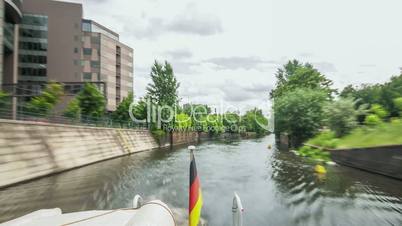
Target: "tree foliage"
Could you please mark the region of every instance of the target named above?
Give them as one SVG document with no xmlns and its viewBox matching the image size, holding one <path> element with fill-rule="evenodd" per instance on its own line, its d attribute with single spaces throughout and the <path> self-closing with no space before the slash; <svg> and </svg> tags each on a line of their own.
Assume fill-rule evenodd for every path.
<svg viewBox="0 0 402 226">
<path fill-rule="evenodd" d="M 74 99 L 70 101 L 65 110 L 63 114 L 65 117 L 73 119 L 80 119 L 81 115 L 81 110 L 79 102 L 80 101 L 76 98 L 74 98 Z"/>
<path fill-rule="evenodd" d="M 133 94 L 134 93 L 130 92 L 127 97 L 123 98 L 122 102 L 117 106 L 116 111 L 115 110 L 112 114 L 112 119 L 115 121 L 123 123 L 127 123 L 127 122 L 131 121 L 130 114 L 129 116 L 130 106 L 133 102 Z"/>
<path fill-rule="evenodd" d="M 277 98 L 283 95 L 296 89 L 303 88 L 312 89 L 321 91 L 326 93 L 330 98 L 334 92 L 335 94 L 335 90 L 331 88 L 333 82 L 328 79 L 310 64 L 309 63 L 303 64 L 296 60 L 288 62 L 283 68 L 278 69 L 276 76 L 277 81 L 275 89 L 271 91 L 271 98 Z"/>
<path fill-rule="evenodd" d="M 180 85 L 177 81 L 176 77 L 174 75 L 172 66 L 165 60 L 164 66 L 158 62 L 156 60 L 152 68 L 151 74 L 151 78 L 152 82 L 148 84 L 147 91 L 149 97 L 156 101 L 157 104 L 161 106 L 164 105 L 173 106 L 177 104 L 178 98 L 178 89 Z"/>
<path fill-rule="evenodd" d="M 186 129 L 190 129 L 192 125 L 192 121 L 189 115 L 188 115 L 184 113 L 179 113 L 181 114 L 177 114 L 175 118 L 175 128 L 182 129 L 180 130 Z"/>
<path fill-rule="evenodd" d="M 171 65 L 165 60 L 164 66 L 157 61 L 155 61 L 150 74 L 151 78 L 151 83 L 146 87 L 147 92 L 147 96 L 152 99 L 152 102 L 155 102 L 157 105 L 165 107 L 166 106 L 171 107 L 175 107 L 178 102 L 178 89 L 180 85 L 174 75 L 173 69 Z M 160 116 L 164 119 L 168 119 L 171 113 L 168 108 L 163 108 Z M 163 123 L 162 127 L 167 128 L 164 126 L 168 125 L 172 126 L 172 122 L 168 123 Z"/>
<path fill-rule="evenodd" d="M 279 98 L 276 98 L 274 107 L 275 115 L 275 132 L 280 133 L 284 132 L 288 133 L 294 146 L 300 145 L 304 141 L 310 138 L 316 134 L 322 126 L 324 117 L 323 108 L 328 99 L 327 93 L 322 91 L 302 88 L 288 92 Z"/>
<path fill-rule="evenodd" d="M 79 103 L 81 110 L 82 118 L 92 117 L 93 118 L 99 118 L 103 116 L 105 112 L 106 102 L 104 95 L 98 89 L 95 85 L 88 83 L 86 83 L 80 93 L 76 97 L 79 102 Z"/>
<path fill-rule="evenodd" d="M 351 85 L 344 88 L 340 95 L 342 97 L 351 97 L 359 101 L 357 105 L 366 104 L 372 105 L 377 104 L 381 105 L 385 110 L 389 113 L 387 117 L 394 117 L 401 116 L 399 108 L 395 104 L 394 100 L 397 98 L 402 97 L 402 75 L 398 76 L 392 77 L 390 81 L 384 84 L 377 84 L 371 85 L 365 84 L 359 87 L 355 87 Z"/>
<path fill-rule="evenodd" d="M 261 109 L 254 108 L 254 109 L 247 111 L 245 115 L 242 117 L 241 121 L 241 125 L 245 128 L 247 132 L 254 132 L 258 134 L 256 135 L 262 135 L 267 133 L 268 124 L 268 120 L 263 114 Z"/>
<path fill-rule="evenodd" d="M 357 116 L 363 111 L 355 109 L 355 101 L 350 98 L 342 98 L 336 101 L 330 102 L 324 107 L 325 118 L 326 124 L 332 131 L 334 131 L 337 137 L 340 137 L 347 134 L 358 125 Z"/>
<path fill-rule="evenodd" d="M 26 107 L 27 111 L 35 115 L 36 116 L 48 116 L 49 114 L 57 103 L 59 102 L 60 98 L 63 94 L 63 86 L 58 83 L 52 82 L 48 84 L 40 95 L 33 98 L 28 103 Z"/>
</svg>

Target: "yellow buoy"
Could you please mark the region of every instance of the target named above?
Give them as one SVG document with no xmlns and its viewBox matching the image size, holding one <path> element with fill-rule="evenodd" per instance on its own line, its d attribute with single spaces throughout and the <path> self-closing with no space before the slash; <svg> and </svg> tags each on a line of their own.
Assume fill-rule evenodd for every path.
<svg viewBox="0 0 402 226">
<path fill-rule="evenodd" d="M 316 165 L 315 168 L 315 172 L 321 174 L 326 174 L 327 172 L 324 166 L 320 165 Z"/>
</svg>

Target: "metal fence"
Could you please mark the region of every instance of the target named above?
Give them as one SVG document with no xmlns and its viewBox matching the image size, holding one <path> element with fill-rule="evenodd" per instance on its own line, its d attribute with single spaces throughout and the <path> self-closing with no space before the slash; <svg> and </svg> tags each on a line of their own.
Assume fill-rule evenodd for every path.
<svg viewBox="0 0 402 226">
<path fill-rule="evenodd" d="M 109 115 L 101 117 L 97 117 L 83 116 L 79 119 L 72 118 L 63 116 L 63 112 L 59 112 L 49 111 L 51 112 L 46 114 L 29 111 L 29 110 L 26 104 L 17 104 L 14 108 L 15 109 L 13 112 L 13 106 L 11 101 L 0 101 L 0 119 L 12 119 L 31 122 L 35 122 L 50 123 L 72 125 L 86 126 L 97 127 L 116 128 L 139 129 L 147 129 L 148 127 L 147 123 L 136 123 L 130 120 L 124 121 L 115 120 Z"/>
</svg>

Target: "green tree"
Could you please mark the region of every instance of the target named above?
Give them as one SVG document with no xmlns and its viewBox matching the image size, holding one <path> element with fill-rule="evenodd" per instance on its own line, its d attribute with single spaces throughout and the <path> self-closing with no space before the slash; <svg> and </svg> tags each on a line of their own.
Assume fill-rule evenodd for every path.
<svg viewBox="0 0 402 226">
<path fill-rule="evenodd" d="M 200 119 L 200 123 L 201 121 L 203 127 L 203 131 L 208 133 L 211 135 L 216 135 L 225 132 L 224 126 L 222 121 L 223 121 L 221 116 L 216 114 L 209 114 L 211 115 L 204 116 Z"/>
<path fill-rule="evenodd" d="M 70 101 L 65 110 L 63 114 L 65 117 L 73 119 L 80 119 L 81 114 L 81 110 L 79 102 L 80 101 L 76 98 L 74 98 L 74 99 Z"/>
<path fill-rule="evenodd" d="M 289 134 L 293 146 L 297 146 L 317 133 L 322 126 L 324 117 L 323 107 L 328 100 L 328 93 L 318 90 L 307 89 L 298 89 L 291 91 L 280 97 L 275 99 L 274 109 L 275 115 L 275 132 L 279 134 L 285 132 Z"/>
<path fill-rule="evenodd" d="M 400 112 L 399 115 L 402 116 L 402 97 L 398 97 L 400 98 L 395 98 L 394 100 L 394 104 L 399 111 Z"/>
<path fill-rule="evenodd" d="M 160 106 L 164 106 L 175 107 L 178 101 L 178 89 L 180 85 L 174 75 L 173 69 L 171 65 L 165 60 L 164 66 L 157 61 L 155 61 L 150 74 L 152 82 L 146 87 L 147 92 L 147 96 L 151 98 L 153 102 Z M 162 119 L 168 119 L 170 114 L 169 109 L 164 108 L 164 109 L 161 113 Z M 166 124 L 172 125 L 172 122 Z"/>
<path fill-rule="evenodd" d="M 226 129 L 226 132 L 233 133 L 239 133 L 241 128 L 241 123 L 242 119 L 240 115 L 234 112 L 227 112 L 227 113 L 223 115 L 223 124 Z"/>
<path fill-rule="evenodd" d="M 95 85 L 88 83 L 86 83 L 83 88 L 77 96 L 76 98 L 78 99 L 81 110 L 82 118 L 89 118 L 87 117 L 95 118 L 99 118 L 103 116 L 105 112 L 105 108 L 106 102 L 104 95 L 98 89 Z"/>
<path fill-rule="evenodd" d="M 121 103 L 117 106 L 116 111 L 115 110 L 112 114 L 112 119 L 117 122 L 121 124 L 126 124 L 130 122 L 131 120 L 129 112 L 130 110 L 130 106 L 133 102 L 133 94 L 134 93 L 130 92 L 127 97 L 124 98 Z"/>
<path fill-rule="evenodd" d="M 326 124 L 331 130 L 335 132 L 336 136 L 339 137 L 343 136 L 347 134 L 358 125 L 357 116 L 363 111 L 362 109 L 358 110 L 355 107 L 355 101 L 351 98 L 342 98 L 332 102 L 330 102 L 324 107 L 325 119 Z"/>
<path fill-rule="evenodd" d="M 386 119 L 387 118 L 389 114 L 387 110 L 380 105 L 378 104 L 373 104 L 371 107 L 370 112 L 376 115 L 382 120 Z"/>
<path fill-rule="evenodd" d="M 369 114 L 365 119 L 365 124 L 369 126 L 375 126 L 381 124 L 382 122 L 381 118 L 378 115 L 374 114 Z"/>
<path fill-rule="evenodd" d="M 180 130 L 186 129 L 190 129 L 192 125 L 192 121 L 189 115 L 188 115 L 184 113 L 179 113 L 181 114 L 177 114 L 175 118 L 175 128 L 182 129 Z"/>
<path fill-rule="evenodd" d="M 44 117 L 48 116 L 56 104 L 59 102 L 60 98 L 63 94 L 63 86 L 58 83 L 52 82 L 46 85 L 46 87 L 40 95 L 33 98 L 31 100 L 27 105 L 26 108 L 28 112 L 36 116 L 44 116 Z"/>
<path fill-rule="evenodd" d="M 244 126 L 247 132 L 254 132 L 258 134 L 256 135 L 263 135 L 267 133 L 268 123 L 268 119 L 263 115 L 262 110 L 255 108 L 251 110 L 246 112 L 246 113 L 242 118 L 241 124 Z"/>
<path fill-rule="evenodd" d="M 303 64 L 295 60 L 289 62 L 282 68 L 278 69 L 276 76 L 277 81 L 275 89 L 271 91 L 271 98 L 276 98 L 296 89 L 302 88 L 306 88 L 311 89 L 322 91 L 328 95 L 330 98 L 335 91 L 335 90 L 331 88 L 333 82 L 327 78 L 317 70 L 309 63 Z"/>
</svg>

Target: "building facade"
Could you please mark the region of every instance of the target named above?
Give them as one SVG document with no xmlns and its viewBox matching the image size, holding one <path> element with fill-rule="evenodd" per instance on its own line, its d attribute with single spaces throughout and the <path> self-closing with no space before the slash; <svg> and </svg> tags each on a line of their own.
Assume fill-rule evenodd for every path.
<svg viewBox="0 0 402 226">
<path fill-rule="evenodd" d="M 133 49 L 125 45 L 119 41 L 119 35 L 103 26 L 91 20 L 82 20 L 83 38 L 82 58 L 83 70 L 83 80 L 93 82 L 104 82 L 106 85 L 107 105 L 107 109 L 116 109 L 116 107 L 133 89 Z"/>
<path fill-rule="evenodd" d="M 7 83 L 16 83 L 18 74 L 18 50 L 19 24 L 22 18 L 22 0 L 0 0 L 0 41 L 3 45 L 0 45 L 0 84 Z"/>
<path fill-rule="evenodd" d="M 3 56 L 0 63 L 2 72 L 0 77 L 4 84 L 14 84 L 18 83 L 18 87 L 23 86 L 23 90 L 40 90 L 44 83 L 51 81 L 64 82 L 67 93 L 76 94 L 87 81 L 96 84 L 105 95 L 107 102 L 107 111 L 114 111 L 123 98 L 133 89 L 133 49 L 121 43 L 118 34 L 93 21 L 83 19 L 83 9 L 81 4 L 49 0 L 12 0 L 0 0 L 0 7 L 7 13 L 9 9 L 8 2 L 18 2 L 19 12 L 9 15 L 5 13 L 5 17 L 0 22 L 3 28 L 0 37 L 4 43 L 0 52 Z"/>
</svg>

